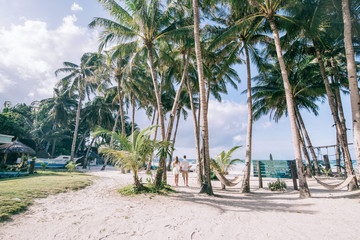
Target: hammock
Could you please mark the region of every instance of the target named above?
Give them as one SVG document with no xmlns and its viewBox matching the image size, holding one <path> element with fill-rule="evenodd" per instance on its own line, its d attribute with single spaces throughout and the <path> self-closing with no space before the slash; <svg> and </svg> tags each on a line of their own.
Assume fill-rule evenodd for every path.
<svg viewBox="0 0 360 240">
<path fill-rule="evenodd" d="M 222 174 L 215 170 L 214 171 L 215 175 L 216 175 L 220 182 L 226 186 L 230 187 L 235 186 L 240 183 L 242 179 L 239 176 L 234 178 L 233 180 L 229 180 Z"/>
<path fill-rule="evenodd" d="M 321 185 L 325 187 L 326 189 L 333 190 L 339 190 L 347 186 L 352 180 L 355 176 L 353 175 L 349 175 L 344 181 L 338 184 L 332 184 L 334 185 L 327 184 L 323 182 L 314 176 L 315 180 Z"/>
</svg>

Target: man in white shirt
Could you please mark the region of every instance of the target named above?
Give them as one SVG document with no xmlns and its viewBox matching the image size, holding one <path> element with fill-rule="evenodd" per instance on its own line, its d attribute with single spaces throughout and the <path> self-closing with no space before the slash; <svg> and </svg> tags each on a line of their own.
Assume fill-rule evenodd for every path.
<svg viewBox="0 0 360 240">
<path fill-rule="evenodd" d="M 189 172 L 191 167 L 189 163 L 186 159 L 186 155 L 184 155 L 183 158 L 183 160 L 180 165 L 180 171 L 181 171 L 184 182 L 184 185 L 188 186 L 188 172 Z"/>
</svg>

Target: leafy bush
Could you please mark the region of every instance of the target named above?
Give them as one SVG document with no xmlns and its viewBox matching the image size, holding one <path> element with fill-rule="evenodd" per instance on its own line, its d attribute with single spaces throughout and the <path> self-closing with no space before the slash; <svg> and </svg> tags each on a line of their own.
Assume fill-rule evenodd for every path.
<svg viewBox="0 0 360 240">
<path fill-rule="evenodd" d="M 68 163 L 65 167 L 67 168 L 69 172 L 72 172 L 79 164 L 74 163 L 76 162 L 71 161 L 69 162 Z"/>
<path fill-rule="evenodd" d="M 268 183 L 268 188 L 272 191 L 285 191 L 287 187 L 285 182 L 284 181 L 280 181 L 278 178 L 276 182 L 272 182 Z"/>
</svg>

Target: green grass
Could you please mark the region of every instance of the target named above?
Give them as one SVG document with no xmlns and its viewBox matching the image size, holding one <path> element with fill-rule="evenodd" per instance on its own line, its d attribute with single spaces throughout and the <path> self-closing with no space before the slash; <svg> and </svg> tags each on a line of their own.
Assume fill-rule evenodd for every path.
<svg viewBox="0 0 360 240">
<path fill-rule="evenodd" d="M 128 196 L 142 194 L 150 193 L 157 194 L 161 195 L 169 193 L 176 193 L 176 191 L 169 185 L 162 185 L 160 189 L 154 188 L 156 187 L 152 184 L 144 184 L 142 189 L 140 190 L 136 190 L 133 185 L 129 185 L 120 189 L 117 189 L 117 190 L 120 194 L 124 196 Z"/>
<path fill-rule="evenodd" d="M 73 172 L 74 173 L 55 171 L 41 171 L 35 174 L 25 177 L 2 179 L 0 179 L 0 222 L 5 220 L 18 213 L 26 209 L 31 204 L 32 204 L 35 198 L 44 198 L 50 194 L 54 194 L 71 190 L 76 190 L 84 188 L 92 183 L 92 176 L 83 173 Z"/>
</svg>

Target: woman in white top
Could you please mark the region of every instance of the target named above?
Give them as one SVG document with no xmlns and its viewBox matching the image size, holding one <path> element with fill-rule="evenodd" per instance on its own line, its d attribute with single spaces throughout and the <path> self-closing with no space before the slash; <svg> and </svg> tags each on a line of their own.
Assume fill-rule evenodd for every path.
<svg viewBox="0 0 360 240">
<path fill-rule="evenodd" d="M 179 177 L 180 169 L 180 163 L 177 156 L 176 155 L 175 160 L 173 164 L 173 172 L 175 179 L 175 185 L 178 186 Z"/>
</svg>

